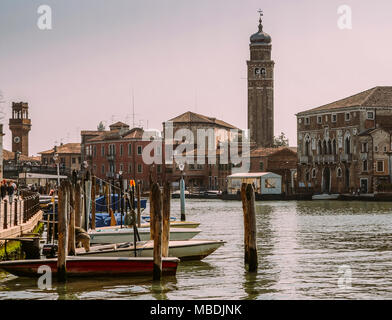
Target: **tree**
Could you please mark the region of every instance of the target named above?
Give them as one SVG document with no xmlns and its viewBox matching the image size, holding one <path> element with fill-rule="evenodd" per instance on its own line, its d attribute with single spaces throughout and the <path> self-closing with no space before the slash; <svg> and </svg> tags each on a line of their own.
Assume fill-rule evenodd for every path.
<svg viewBox="0 0 392 320">
<path fill-rule="evenodd" d="M 285 133 L 281 132 L 281 133 L 278 137 L 274 137 L 274 146 L 277 147 L 288 147 L 289 145 L 289 141 L 287 137 L 286 138 Z"/>
</svg>

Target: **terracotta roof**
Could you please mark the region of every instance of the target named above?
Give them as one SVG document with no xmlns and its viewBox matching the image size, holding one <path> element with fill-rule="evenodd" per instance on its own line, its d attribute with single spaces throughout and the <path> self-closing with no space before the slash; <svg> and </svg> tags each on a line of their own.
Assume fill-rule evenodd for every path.
<svg viewBox="0 0 392 320">
<path fill-rule="evenodd" d="M 144 130 L 141 128 L 134 128 L 132 129 L 127 131 L 120 135 L 120 131 L 118 130 L 107 131 L 101 132 L 101 134 L 92 138 L 87 140 L 87 142 L 93 142 L 109 140 L 131 139 L 142 139 Z"/>
<path fill-rule="evenodd" d="M 169 120 L 170 121 L 176 123 L 202 123 L 215 124 L 224 127 L 232 129 L 238 129 L 238 128 L 221 120 L 211 117 L 206 116 L 188 111 L 189 112 L 187 112 Z"/>
<path fill-rule="evenodd" d="M 29 162 L 27 161 L 34 162 L 39 162 L 41 161 L 41 157 L 39 156 L 29 157 L 24 155 L 20 155 L 19 160 L 25 162 Z M 15 153 L 11 151 L 4 149 L 3 150 L 3 160 L 7 161 L 14 160 L 15 160 Z"/>
<path fill-rule="evenodd" d="M 312 109 L 298 113 L 297 115 L 302 115 L 307 113 L 314 112 L 329 110 L 341 109 L 355 107 L 371 107 L 375 108 L 380 107 L 392 107 L 392 86 L 379 86 L 340 100 Z"/>
<path fill-rule="evenodd" d="M 81 135 L 99 135 L 104 131 L 90 130 L 82 130 L 81 133 Z"/>
<path fill-rule="evenodd" d="M 81 152 L 81 144 L 79 143 L 69 143 L 58 146 L 57 147 L 57 153 L 62 154 L 80 154 Z M 38 153 L 42 155 L 51 154 L 54 152 L 54 148 L 51 149 L 46 151 L 40 152 Z"/>
<path fill-rule="evenodd" d="M 287 150 L 293 154 L 294 155 L 298 154 L 297 153 L 292 147 L 274 147 L 268 148 L 258 147 L 260 148 L 253 149 L 249 152 L 251 152 L 251 157 L 257 157 L 270 156 L 277 153 Z"/>
<path fill-rule="evenodd" d="M 129 127 L 129 125 L 124 123 L 120 121 L 117 122 L 109 126 L 109 128 L 112 127 Z"/>
</svg>

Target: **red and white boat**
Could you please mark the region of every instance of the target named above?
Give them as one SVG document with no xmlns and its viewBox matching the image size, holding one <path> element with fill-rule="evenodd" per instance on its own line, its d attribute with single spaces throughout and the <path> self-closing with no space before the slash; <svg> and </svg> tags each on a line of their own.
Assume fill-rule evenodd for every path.
<svg viewBox="0 0 392 320">
<path fill-rule="evenodd" d="M 69 256 L 66 261 L 67 277 L 98 277 L 141 276 L 153 274 L 153 258 L 129 257 L 73 257 Z M 38 269 L 42 266 L 49 266 L 54 277 L 57 273 L 57 258 L 51 259 L 21 260 L 0 262 L 0 269 L 17 276 L 34 277 L 42 276 L 42 272 L 38 274 Z M 178 258 L 168 257 L 162 258 L 162 275 L 175 275 L 179 260 Z"/>
</svg>

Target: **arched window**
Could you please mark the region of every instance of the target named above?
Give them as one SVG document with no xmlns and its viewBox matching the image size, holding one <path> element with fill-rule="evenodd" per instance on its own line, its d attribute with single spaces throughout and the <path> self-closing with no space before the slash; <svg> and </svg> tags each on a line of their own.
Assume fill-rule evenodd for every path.
<svg viewBox="0 0 392 320">
<path fill-rule="evenodd" d="M 345 139 L 345 154 L 351 154 L 351 140 L 349 136 L 348 135 Z"/>
<path fill-rule="evenodd" d="M 342 177 L 342 172 L 341 168 L 338 168 L 337 171 L 337 177 L 340 177 L 338 178 Z"/>
<path fill-rule="evenodd" d="M 317 150 L 317 154 L 320 155 L 322 154 L 322 147 L 321 140 L 318 140 Z"/>
<path fill-rule="evenodd" d="M 308 137 L 307 136 L 305 143 L 304 148 L 305 146 L 305 148 L 304 152 L 305 156 L 309 156 L 310 154 L 310 142 Z"/>
<path fill-rule="evenodd" d="M 334 149 L 332 151 L 335 156 L 337 154 L 336 141 L 334 138 L 332 145 L 332 149 Z"/>
<path fill-rule="evenodd" d="M 328 152 L 327 143 L 325 139 L 323 142 L 323 153 L 324 155 L 328 154 Z"/>
<path fill-rule="evenodd" d="M 330 154 L 331 156 L 332 152 L 332 145 L 331 140 L 328 140 L 328 154 Z"/>
<path fill-rule="evenodd" d="M 316 178 L 316 170 L 314 167 L 312 170 L 312 178 Z"/>
</svg>

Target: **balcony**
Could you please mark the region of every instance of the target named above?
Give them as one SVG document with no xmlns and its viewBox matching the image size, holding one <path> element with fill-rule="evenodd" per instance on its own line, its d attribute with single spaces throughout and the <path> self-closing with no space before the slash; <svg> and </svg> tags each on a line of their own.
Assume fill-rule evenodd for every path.
<svg viewBox="0 0 392 320">
<path fill-rule="evenodd" d="M 324 155 L 323 158 L 323 162 L 326 163 L 335 163 L 337 158 L 337 156 L 335 155 Z"/>
<path fill-rule="evenodd" d="M 352 154 L 341 154 L 340 157 L 340 161 L 342 162 L 346 162 L 348 163 L 352 161 Z"/>
<path fill-rule="evenodd" d="M 368 160 L 368 154 L 366 153 L 360 153 L 360 160 Z"/>
<path fill-rule="evenodd" d="M 108 154 L 107 156 L 107 160 L 110 161 L 115 161 L 116 157 L 116 155 L 114 154 Z"/>
<path fill-rule="evenodd" d="M 309 156 L 300 156 L 300 163 L 302 164 L 306 164 L 310 163 L 311 159 L 311 157 Z"/>
<path fill-rule="evenodd" d="M 317 163 L 322 163 L 322 156 L 321 155 L 317 155 L 315 156 L 314 157 L 314 162 Z"/>
</svg>

